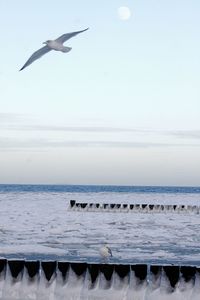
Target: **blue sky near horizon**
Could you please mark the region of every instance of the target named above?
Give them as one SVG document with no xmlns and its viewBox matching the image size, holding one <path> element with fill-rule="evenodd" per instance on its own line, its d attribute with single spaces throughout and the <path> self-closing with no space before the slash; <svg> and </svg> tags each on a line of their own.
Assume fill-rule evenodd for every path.
<svg viewBox="0 0 200 300">
<path fill-rule="evenodd" d="M 200 89 L 199 85 L 200 65 L 200 18 L 200 4 L 198 0 L 168 1 L 148 0 L 132 1 L 128 0 L 76 1 L 24 1 L 1 0 L 0 5 L 1 33 L 0 108 L 0 183 L 40 183 L 158 185 L 200 185 Z M 72 47 L 72 51 L 67 54 L 52 52 L 38 60 L 21 72 L 19 70 L 33 52 L 40 48 L 45 40 L 55 38 L 64 33 L 88 28 L 89 30 L 67 41 L 66 45 Z M 131 18 L 126 21 L 120 20 L 117 11 L 120 6 L 128 6 L 132 13 Z"/>
</svg>

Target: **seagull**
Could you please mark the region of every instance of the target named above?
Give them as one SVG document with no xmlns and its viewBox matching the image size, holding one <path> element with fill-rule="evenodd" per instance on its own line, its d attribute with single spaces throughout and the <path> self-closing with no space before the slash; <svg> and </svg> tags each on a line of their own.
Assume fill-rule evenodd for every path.
<svg viewBox="0 0 200 300">
<path fill-rule="evenodd" d="M 54 40 L 48 40 L 44 42 L 45 46 L 41 48 L 32 54 L 31 56 L 20 70 L 20 71 L 22 70 L 44 55 L 52 50 L 59 51 L 65 53 L 69 52 L 73 48 L 64 46 L 63 43 L 74 36 L 85 31 L 89 29 L 90 28 L 86 28 L 86 29 L 79 31 L 68 33 L 62 35 L 56 39 Z"/>
<path fill-rule="evenodd" d="M 112 257 L 112 252 L 110 248 L 106 245 L 105 245 L 99 249 L 99 252 L 101 256 L 105 259 L 105 258 Z"/>
</svg>

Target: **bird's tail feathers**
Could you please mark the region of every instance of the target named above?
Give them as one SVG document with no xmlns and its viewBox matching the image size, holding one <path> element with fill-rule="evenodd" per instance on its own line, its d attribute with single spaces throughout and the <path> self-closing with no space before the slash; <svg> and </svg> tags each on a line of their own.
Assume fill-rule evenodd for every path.
<svg viewBox="0 0 200 300">
<path fill-rule="evenodd" d="M 66 53 L 72 50 L 72 48 L 70 47 L 63 47 L 62 52 L 65 53 Z"/>
</svg>

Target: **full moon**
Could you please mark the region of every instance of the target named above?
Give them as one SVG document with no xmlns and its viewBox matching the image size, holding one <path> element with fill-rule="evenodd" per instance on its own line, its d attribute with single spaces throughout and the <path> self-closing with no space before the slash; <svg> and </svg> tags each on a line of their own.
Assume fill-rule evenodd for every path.
<svg viewBox="0 0 200 300">
<path fill-rule="evenodd" d="M 121 7 L 119 7 L 118 10 L 118 15 L 121 20 L 128 20 L 130 18 L 131 14 L 131 12 L 129 8 L 125 6 Z"/>
</svg>

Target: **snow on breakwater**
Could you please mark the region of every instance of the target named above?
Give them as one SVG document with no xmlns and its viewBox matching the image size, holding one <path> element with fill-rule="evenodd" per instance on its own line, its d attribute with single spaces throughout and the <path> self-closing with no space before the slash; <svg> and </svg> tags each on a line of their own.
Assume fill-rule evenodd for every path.
<svg viewBox="0 0 200 300">
<path fill-rule="evenodd" d="M 69 204 L 68 209 L 74 211 L 80 211 L 97 212 L 101 211 L 102 212 L 153 212 L 151 213 L 160 212 L 167 212 L 167 211 L 180 213 L 182 212 L 186 213 L 187 212 L 192 212 L 198 214 L 200 213 L 200 206 L 194 205 L 174 205 L 152 204 L 133 204 L 125 203 L 127 204 L 113 203 L 104 203 L 78 202 L 75 200 L 70 200 Z"/>
<path fill-rule="evenodd" d="M 72 263 L 64 261 L 35 261 L 13 260 L 8 261 L 4 260 L 0 260 L 0 300 L 14 300 L 18 299 L 23 300 L 33 299 L 42 300 L 65 300 L 90 300 L 94 299 L 104 300 L 108 299 L 127 300 L 135 299 L 140 300 L 163 300 L 170 299 L 174 300 L 191 299 L 195 300 L 199 299 L 200 287 L 200 269 L 196 267 L 167 265 L 163 266 L 142 264 L 136 265 L 91 264 L 83 263 Z"/>
</svg>

